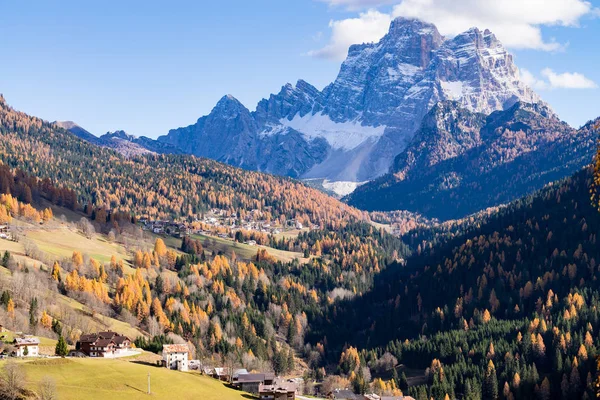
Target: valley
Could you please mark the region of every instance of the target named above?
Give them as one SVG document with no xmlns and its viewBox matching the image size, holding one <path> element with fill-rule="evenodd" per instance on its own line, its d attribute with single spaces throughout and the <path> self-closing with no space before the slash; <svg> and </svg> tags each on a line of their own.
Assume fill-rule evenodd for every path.
<svg viewBox="0 0 600 400">
<path fill-rule="evenodd" d="M 580 0 L 556 13 L 562 15 L 585 5 L 589 19 L 558 17 L 544 23 L 547 13 L 538 13 L 534 22 L 514 22 L 540 6 L 527 1 L 481 10 L 481 4 L 455 4 L 459 14 L 439 2 L 321 0 L 294 12 L 327 8 L 331 38 L 320 50 L 304 52 L 301 57 L 337 57 L 330 80 L 321 75 L 318 87 L 300 79 L 257 101 L 298 71 L 315 77 L 307 63 L 282 50 L 319 42 L 288 17 L 284 29 L 272 19 L 261 46 L 247 43 L 255 30 L 241 34 L 215 16 L 213 33 L 196 34 L 209 25 L 203 12 L 186 22 L 177 6 L 162 10 L 164 17 L 148 26 L 152 5 L 137 12 L 130 34 L 107 44 L 111 51 L 91 51 L 98 69 L 73 67 L 86 59 L 86 52 L 54 69 L 51 56 L 37 49 L 39 60 L 16 65 L 15 74 L 35 70 L 43 105 L 17 94 L 15 104 L 30 104 L 38 112 L 20 111 L 0 94 L 0 399 L 17 400 L 178 398 L 282 400 L 307 399 L 370 400 L 586 400 L 600 397 L 600 154 L 600 111 L 577 129 L 563 113 L 566 89 L 591 90 L 576 103 L 589 111 L 597 84 L 579 72 L 531 71 L 526 51 L 548 51 L 542 62 L 570 62 L 568 45 L 546 38 L 547 30 L 591 29 L 596 9 Z M 48 98 L 46 84 L 64 69 L 72 71 L 55 97 L 61 113 Z M 75 32 L 93 49 L 108 34 L 92 24 Z M 200 78 L 216 59 L 222 60 L 211 81 L 228 76 L 218 89 Z M 232 87 L 257 104 L 252 110 L 232 95 L 219 96 Z M 254 58 L 268 45 L 277 46 L 276 54 L 256 66 Z M 107 15 L 100 25 L 120 34 L 124 27 Z M 247 68 L 253 81 L 241 84 L 234 71 Z M 94 88 L 97 98 L 77 90 L 82 81 Z M 61 44 L 74 38 L 53 32 L 47 37 Z M 131 135 L 128 128 L 148 129 L 153 137 Z M 465 22 L 487 23 L 496 30 L 465 26 Z M 261 21 L 261 16 L 243 9 L 246 20 Z M 538 39 L 514 45 L 532 31 Z M 586 58 L 571 61 L 575 65 L 594 64 Z M 90 84 L 101 80 L 111 92 Z M 139 41 L 143 34 L 153 36 L 152 43 Z M 510 22 L 493 23 L 499 14 Z M 168 129 L 179 119 L 183 127 Z"/>
</svg>

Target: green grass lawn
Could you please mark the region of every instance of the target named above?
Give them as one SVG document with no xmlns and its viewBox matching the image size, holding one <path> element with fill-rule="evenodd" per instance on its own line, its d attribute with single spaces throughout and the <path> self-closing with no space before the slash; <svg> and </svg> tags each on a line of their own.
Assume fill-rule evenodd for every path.
<svg viewBox="0 0 600 400">
<path fill-rule="evenodd" d="M 120 360 L 86 359 L 40 359 L 31 361 L 19 361 L 26 371 L 28 389 L 36 391 L 39 383 L 43 377 L 48 376 L 55 380 L 60 400 L 95 399 L 127 400 L 132 399 L 182 399 L 224 400 L 253 399 L 250 395 L 228 388 L 218 381 L 193 372 L 185 373 L 128 361 Z M 150 373 L 152 395 L 147 394 L 148 373 Z M 6 362 L 2 360 L 0 367 Z"/>
</svg>

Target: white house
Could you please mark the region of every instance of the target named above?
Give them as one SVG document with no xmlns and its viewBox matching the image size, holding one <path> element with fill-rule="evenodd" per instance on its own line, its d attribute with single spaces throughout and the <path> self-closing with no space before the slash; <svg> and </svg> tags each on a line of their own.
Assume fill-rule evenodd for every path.
<svg viewBox="0 0 600 400">
<path fill-rule="evenodd" d="M 0 238 L 5 239 L 9 239 L 10 237 L 10 231 L 8 225 L 0 225 Z"/>
<path fill-rule="evenodd" d="M 15 347 L 15 357 L 35 357 L 39 356 L 39 348 L 40 342 L 38 338 L 34 337 L 28 337 L 24 338 L 15 338 L 13 344 Z"/>
<path fill-rule="evenodd" d="M 188 371 L 188 359 L 189 349 L 187 344 L 164 344 L 162 353 L 163 361 L 163 366 L 169 369 L 175 369 L 181 371 Z"/>
</svg>

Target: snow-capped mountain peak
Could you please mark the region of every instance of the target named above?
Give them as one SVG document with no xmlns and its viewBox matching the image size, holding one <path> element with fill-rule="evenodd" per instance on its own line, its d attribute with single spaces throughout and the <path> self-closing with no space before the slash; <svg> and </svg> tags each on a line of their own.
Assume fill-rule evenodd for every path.
<svg viewBox="0 0 600 400">
<path fill-rule="evenodd" d="M 434 25 L 416 19 L 398 18 L 391 22 L 389 31 L 379 42 L 352 45 L 335 81 L 321 91 L 303 80 L 283 86 L 279 92 L 260 101 L 253 113 L 231 96 L 223 97 L 209 115 L 190 127 L 173 130 L 159 140 L 176 146 L 187 152 L 266 172 L 310 178 L 325 178 L 331 181 L 367 181 L 386 173 L 397 155 L 405 149 L 430 109 L 439 102 L 454 101 L 469 111 L 486 114 L 509 108 L 517 102 L 538 103 L 540 98 L 519 79 L 519 73 L 513 59 L 491 31 L 473 28 L 452 38 L 444 38 Z"/>
</svg>

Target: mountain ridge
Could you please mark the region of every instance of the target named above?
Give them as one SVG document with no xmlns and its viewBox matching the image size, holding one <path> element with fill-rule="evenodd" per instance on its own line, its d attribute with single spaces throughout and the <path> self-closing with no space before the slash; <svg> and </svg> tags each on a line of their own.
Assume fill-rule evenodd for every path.
<svg viewBox="0 0 600 400">
<path fill-rule="evenodd" d="M 171 130 L 156 140 L 175 146 L 188 153 L 211 158 L 249 169 L 302 178 L 325 178 L 331 181 L 347 181 L 360 182 L 373 179 L 388 172 L 393 160 L 406 146 L 419 126 L 423 116 L 439 101 L 456 100 L 469 109 L 486 113 L 510 107 L 517 101 L 540 102 L 540 98 L 521 81 L 512 57 L 491 32 L 474 28 L 453 38 L 444 38 L 434 25 L 414 19 L 398 18 L 391 23 L 389 32 L 378 42 L 351 46 L 336 80 L 320 91 L 305 81 L 284 85 L 280 91 L 260 101 L 253 112 L 231 96 L 224 96 L 210 113 L 189 126 Z M 293 143 L 298 157 L 292 165 L 288 162 L 289 152 L 277 150 L 276 143 Z M 239 113 L 234 115 L 221 107 L 224 99 L 235 103 Z M 264 160 L 267 156 L 273 161 L 267 165 Z"/>
<path fill-rule="evenodd" d="M 577 131 L 562 121 L 544 104 L 515 103 L 512 107 L 504 111 L 496 111 L 488 116 L 470 112 L 453 102 L 439 104 L 426 116 L 420 129 L 405 151 L 397 156 L 391 171 L 383 177 L 361 186 L 346 198 L 350 205 L 372 211 L 384 211 L 402 209 L 445 220 L 463 217 L 483 209 L 508 202 L 532 192 L 551 182 L 569 175 L 591 163 L 596 150 L 597 130 L 591 121 Z"/>
</svg>

